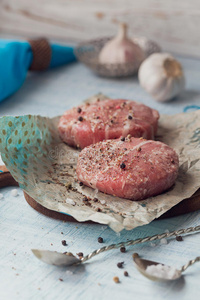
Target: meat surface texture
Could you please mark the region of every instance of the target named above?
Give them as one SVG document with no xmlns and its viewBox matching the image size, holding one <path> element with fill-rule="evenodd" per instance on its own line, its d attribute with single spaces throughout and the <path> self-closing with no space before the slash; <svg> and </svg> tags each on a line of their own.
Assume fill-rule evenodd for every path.
<svg viewBox="0 0 200 300">
<path fill-rule="evenodd" d="M 165 144 L 157 141 L 147 140 L 139 138 L 133 138 L 128 136 L 126 139 L 108 140 L 91 145 L 82 150 L 79 155 L 77 167 L 77 176 L 80 182 L 92 188 L 97 189 L 102 192 L 123 198 L 134 200 L 141 200 L 153 196 L 155 196 L 169 189 L 174 183 L 177 177 L 179 163 L 178 156 L 174 150 Z"/>
<path fill-rule="evenodd" d="M 87 146 L 104 140 L 112 139 L 116 139 L 123 135 L 125 137 L 129 134 L 135 137 L 142 137 L 148 139 L 154 139 L 154 135 L 156 134 L 159 115 L 157 111 L 137 102 L 126 100 L 117 100 L 109 99 L 102 101 L 97 101 L 89 105 L 85 104 L 67 111 L 64 114 L 60 119 L 58 127 L 59 133 L 62 140 L 71 146 L 76 146 L 82 149 Z"/>
</svg>

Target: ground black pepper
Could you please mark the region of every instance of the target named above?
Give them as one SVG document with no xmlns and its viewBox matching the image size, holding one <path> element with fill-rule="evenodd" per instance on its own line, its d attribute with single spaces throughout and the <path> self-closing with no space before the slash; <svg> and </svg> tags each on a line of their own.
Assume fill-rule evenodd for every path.
<svg viewBox="0 0 200 300">
<path fill-rule="evenodd" d="M 80 182 L 79 185 L 82 186 L 83 186 L 83 182 Z"/>
<path fill-rule="evenodd" d="M 132 118 L 131 114 L 130 116 L 129 114 L 128 119 L 131 120 Z"/>
<path fill-rule="evenodd" d="M 77 109 L 78 114 L 79 113 L 83 112 L 82 111 L 82 110 L 79 106 Z"/>
<path fill-rule="evenodd" d="M 121 141 L 125 141 L 125 137 L 123 137 L 122 136 Z"/>
</svg>

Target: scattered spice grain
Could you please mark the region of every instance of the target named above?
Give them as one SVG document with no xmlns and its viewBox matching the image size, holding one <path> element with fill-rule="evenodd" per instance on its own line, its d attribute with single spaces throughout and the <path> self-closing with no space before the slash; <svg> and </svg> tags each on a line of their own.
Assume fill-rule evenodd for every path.
<svg viewBox="0 0 200 300">
<path fill-rule="evenodd" d="M 63 246 L 67 246 L 66 240 L 62 240 L 62 244 Z"/>
<path fill-rule="evenodd" d="M 124 253 L 126 252 L 126 248 L 125 247 L 121 247 L 120 250 L 123 254 Z"/>
<path fill-rule="evenodd" d="M 116 284 L 117 283 L 121 282 L 119 281 L 119 277 L 115 276 L 114 278 L 113 276 L 113 280 Z"/>
<path fill-rule="evenodd" d="M 125 169 L 126 167 L 125 163 L 121 163 L 120 166 L 121 169 Z"/>
<path fill-rule="evenodd" d="M 83 121 L 83 117 L 81 116 L 79 116 L 78 119 L 78 121 L 82 122 Z"/>
<path fill-rule="evenodd" d="M 118 269 L 119 268 L 123 268 L 123 266 L 124 262 L 120 262 L 118 263 L 117 264 Z"/>
<path fill-rule="evenodd" d="M 183 240 L 182 236 L 176 236 L 176 240 L 179 241 L 183 241 Z"/>
<path fill-rule="evenodd" d="M 98 241 L 99 243 L 103 243 L 103 238 L 102 237 L 98 237 Z"/>
</svg>

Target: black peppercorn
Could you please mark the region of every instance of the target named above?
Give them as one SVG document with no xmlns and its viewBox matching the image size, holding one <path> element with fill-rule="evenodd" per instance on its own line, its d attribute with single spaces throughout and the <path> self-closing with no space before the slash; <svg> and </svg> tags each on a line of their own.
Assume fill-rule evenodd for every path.
<svg viewBox="0 0 200 300">
<path fill-rule="evenodd" d="M 121 169 L 125 169 L 126 166 L 125 163 L 121 163 L 120 166 Z"/>
<path fill-rule="evenodd" d="M 62 240 L 62 244 L 63 246 L 67 246 L 66 240 Z"/>
<path fill-rule="evenodd" d="M 118 263 L 117 264 L 118 269 L 119 268 L 123 268 L 123 266 L 124 262 L 120 262 Z"/>
<path fill-rule="evenodd" d="M 176 236 L 176 240 L 179 241 L 183 241 L 183 240 L 182 236 Z"/>
<path fill-rule="evenodd" d="M 81 116 L 79 116 L 78 119 L 78 121 L 82 122 L 83 121 L 83 117 Z"/>
<path fill-rule="evenodd" d="M 98 241 L 99 243 L 103 243 L 103 238 L 102 237 L 98 237 Z"/>
<path fill-rule="evenodd" d="M 120 250 L 123 254 L 124 253 L 126 252 L 126 248 L 125 247 L 121 247 Z"/>
</svg>

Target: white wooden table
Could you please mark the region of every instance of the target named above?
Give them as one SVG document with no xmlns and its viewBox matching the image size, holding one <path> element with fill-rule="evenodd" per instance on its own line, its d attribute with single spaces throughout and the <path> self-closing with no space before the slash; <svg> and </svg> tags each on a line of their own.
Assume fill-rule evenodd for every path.
<svg viewBox="0 0 200 300">
<path fill-rule="evenodd" d="M 121 253 L 118 249 L 101 254 L 82 266 L 68 270 L 44 264 L 35 258 L 31 252 L 31 248 L 37 248 L 61 251 L 82 252 L 86 254 L 101 246 L 164 232 L 167 228 L 170 231 L 200 224 L 200 212 L 191 213 L 186 215 L 164 220 L 154 221 L 150 224 L 130 231 L 124 231 L 119 235 L 114 232 L 106 226 L 95 224 L 65 223 L 61 221 L 50 219 L 33 210 L 26 202 L 20 189 L 17 197 L 11 196 L 11 187 L 0 190 L 4 197 L 0 202 L 0 300 L 33 299 L 57 299 L 61 300 L 68 299 L 134 299 L 147 300 L 165 299 L 169 300 L 178 299 L 186 300 L 200 298 L 199 284 L 200 280 L 200 263 L 195 265 L 186 271 L 184 278 L 167 284 L 151 282 L 138 273 L 132 262 L 132 253 L 137 252 L 145 258 L 155 260 L 179 267 L 188 260 L 200 255 L 200 233 L 184 237 L 183 243 L 171 238 L 166 245 L 160 245 L 159 241 L 154 248 L 149 244 L 144 244 L 128 248 L 126 253 Z M 76 105 L 89 96 L 101 92 L 113 98 L 119 97 L 137 100 L 157 109 L 162 113 L 171 114 L 182 112 L 184 107 L 190 104 L 200 105 L 200 61 L 180 57 L 185 69 L 187 84 L 187 89 L 183 95 L 174 101 L 164 104 L 159 104 L 153 101 L 140 87 L 136 78 L 132 78 L 121 80 L 110 80 L 96 77 L 87 69 L 78 63 L 42 74 L 36 74 L 29 76 L 19 92 L 0 104 L 0 115 L 40 114 L 44 116 L 53 116 L 62 114 L 64 110 Z M 119 269 L 116 264 L 124 260 L 124 269 Z M 100 236 L 104 238 L 104 244 L 99 244 L 96 239 Z M 114 283 L 113 276 L 117 276 L 121 279 L 119 284 Z M 124 270 L 128 270 L 129 278 L 123 275 Z M 68 246 L 63 246 L 61 241 L 66 239 Z"/>
</svg>

